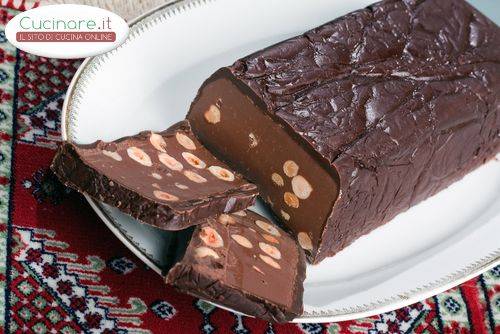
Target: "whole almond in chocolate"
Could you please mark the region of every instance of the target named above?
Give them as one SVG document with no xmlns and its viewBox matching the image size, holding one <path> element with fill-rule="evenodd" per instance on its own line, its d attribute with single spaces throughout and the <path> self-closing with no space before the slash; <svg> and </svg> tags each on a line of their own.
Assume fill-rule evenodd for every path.
<svg viewBox="0 0 500 334">
<path fill-rule="evenodd" d="M 298 236 L 311 261 L 316 262 L 335 254 L 361 236 L 388 221 L 401 212 L 443 189 L 495 156 L 500 149 L 500 28 L 463 0 L 386 0 L 331 21 L 303 34 L 254 53 L 214 73 L 201 87 L 188 115 L 197 136 L 215 154 L 256 184 L 276 215 Z M 219 117 L 215 123 L 204 117 L 216 102 Z M 249 136 L 258 138 L 258 145 L 249 149 Z"/>
<path fill-rule="evenodd" d="M 79 145 L 68 143 L 63 143 L 57 153 L 52 165 L 53 170 L 63 183 L 81 192 L 115 207 L 141 221 L 163 229 L 176 230 L 195 224 L 199 224 L 205 218 L 225 213 L 242 210 L 253 204 L 257 191 L 256 187 L 246 181 L 238 174 L 230 170 L 228 166 L 215 158 L 193 135 L 188 122 L 184 121 L 160 133 L 145 132 L 108 143 L 99 141 L 89 145 Z"/>
<path fill-rule="evenodd" d="M 197 297 L 202 298 L 246 314 L 271 321 L 284 322 L 302 314 L 303 281 L 305 277 L 305 255 L 294 239 L 262 216 L 247 210 L 244 214 L 225 214 L 218 218 L 211 218 L 195 228 L 184 253 L 168 272 L 166 281 L 181 291 Z M 273 233 L 271 245 L 269 236 L 268 232 Z M 176 249 L 184 247 L 177 244 Z"/>
<path fill-rule="evenodd" d="M 211 105 L 208 109 L 204 114 L 204 116 L 207 122 L 214 124 L 220 122 L 221 117 L 220 113 L 220 109 L 215 105 Z"/>
</svg>

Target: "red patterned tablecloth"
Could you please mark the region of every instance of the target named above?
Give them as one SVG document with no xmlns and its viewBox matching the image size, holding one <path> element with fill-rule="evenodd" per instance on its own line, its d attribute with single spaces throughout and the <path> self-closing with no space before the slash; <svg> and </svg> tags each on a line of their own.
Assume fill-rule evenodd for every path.
<svg viewBox="0 0 500 334">
<path fill-rule="evenodd" d="M 37 57 L 15 49 L 5 38 L 4 30 L 6 22 L 15 14 L 16 10 L 3 8 L 0 12 L 0 319 L 0 325 L 6 332 L 65 333 L 227 333 L 444 333 L 500 333 L 500 266 L 455 288 L 416 304 L 392 312 L 354 321 L 323 324 L 293 324 L 277 325 L 254 319 L 240 317 L 179 293 L 164 284 L 159 276 L 150 270 L 115 238 L 94 213 L 81 196 L 64 188 L 47 169 L 60 139 L 60 113 L 66 89 L 80 62 Z M 2 1 L 12 6 L 22 5 L 23 1 Z"/>
</svg>

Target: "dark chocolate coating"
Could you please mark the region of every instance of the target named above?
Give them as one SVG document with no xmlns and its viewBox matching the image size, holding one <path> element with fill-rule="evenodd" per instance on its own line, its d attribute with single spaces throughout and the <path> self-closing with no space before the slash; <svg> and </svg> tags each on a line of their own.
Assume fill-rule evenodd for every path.
<svg viewBox="0 0 500 334">
<path fill-rule="evenodd" d="M 245 216 L 235 214 L 225 215 L 217 219 L 210 218 L 203 224 L 196 227 L 183 258 L 168 273 L 166 281 L 181 291 L 197 297 L 205 299 L 255 317 L 274 322 L 283 322 L 288 321 L 302 314 L 302 298 L 306 267 L 304 254 L 293 238 L 258 214 L 248 210 L 238 214 L 245 214 Z M 273 258 L 260 247 L 262 243 L 277 249 L 280 255 Z M 270 225 L 278 234 L 271 235 L 255 222 L 259 220 Z M 266 256 L 274 262 L 275 267 L 263 261 L 261 255 Z M 238 242 L 232 236 L 244 236 L 248 243 Z M 217 257 L 200 252 L 207 249 Z"/>
<path fill-rule="evenodd" d="M 495 156 L 500 149 L 500 28 L 463 0 L 386 0 L 329 22 L 302 35 L 277 44 L 237 61 L 234 65 L 222 69 L 208 79 L 206 83 L 223 78 L 230 80 L 258 106 L 285 129 L 298 144 L 307 147 L 318 162 L 338 174 L 340 192 L 325 226 L 319 247 L 310 257 L 314 263 L 338 252 L 359 237 L 388 221 L 401 212 L 443 189 Z M 196 132 L 202 125 L 192 124 Z"/>
<path fill-rule="evenodd" d="M 64 184 L 92 197 L 115 207 L 144 223 L 166 230 L 177 230 L 201 223 L 207 218 L 226 212 L 232 212 L 242 210 L 253 204 L 258 193 L 256 186 L 245 181 L 239 174 L 233 173 L 235 179 L 231 181 L 221 180 L 207 170 L 211 166 L 217 166 L 228 169 L 226 165 L 211 155 L 195 138 L 187 121 L 183 121 L 160 133 L 166 144 L 166 152 L 159 151 L 150 142 L 151 132 L 143 132 L 137 135 L 120 139 L 110 143 L 99 141 L 89 145 L 77 145 L 66 142 L 61 145 L 53 161 L 51 168 Z M 127 155 L 130 146 L 138 147 L 149 156 L 146 166 L 136 162 Z M 159 154 L 168 153 L 184 166 L 181 171 L 170 169 L 159 160 Z M 203 168 L 193 168 L 180 155 L 184 152 L 194 154 L 207 165 Z M 197 149 L 189 150 L 180 145 L 176 138 L 179 132 L 191 138 Z M 193 182 L 182 173 L 187 170 L 195 172 L 206 180 L 201 183 Z M 175 201 L 163 200 L 155 196 L 155 191 L 164 191 L 176 197 Z M 103 154 L 103 151 L 118 153 L 119 161 Z"/>
</svg>

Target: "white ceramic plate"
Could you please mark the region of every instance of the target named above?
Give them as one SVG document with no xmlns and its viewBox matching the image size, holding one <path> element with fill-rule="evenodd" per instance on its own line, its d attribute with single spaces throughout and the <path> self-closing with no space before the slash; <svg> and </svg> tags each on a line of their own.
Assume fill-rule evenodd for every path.
<svg viewBox="0 0 500 334">
<path fill-rule="evenodd" d="M 88 143 L 98 139 L 110 140 L 146 129 L 161 130 L 183 118 L 202 81 L 218 68 L 260 48 L 294 35 L 353 10 L 369 4 L 371 0 L 330 1 L 326 0 L 304 1 L 276 0 L 216 0 L 212 1 L 179 1 L 162 7 L 133 21 L 129 38 L 121 47 L 107 54 L 86 60 L 73 80 L 64 108 L 63 138 L 80 143 Z M 362 238 L 333 258 L 323 261 L 320 265 L 308 267 L 304 298 L 305 313 L 295 321 L 307 322 L 337 321 L 357 318 L 392 310 L 426 298 L 458 284 L 500 263 L 500 162 L 492 161 L 451 187 L 399 216 L 393 221 Z M 93 208 L 119 239 L 149 266 L 159 273 L 163 265 L 170 233 L 140 224 L 115 209 L 88 199 Z M 472 2 L 499 21 L 500 6 L 488 0 Z"/>
</svg>

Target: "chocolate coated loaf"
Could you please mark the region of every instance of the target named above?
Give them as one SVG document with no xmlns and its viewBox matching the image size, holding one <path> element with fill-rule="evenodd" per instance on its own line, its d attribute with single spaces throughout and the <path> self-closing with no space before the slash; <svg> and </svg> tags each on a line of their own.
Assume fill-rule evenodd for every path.
<svg viewBox="0 0 500 334">
<path fill-rule="evenodd" d="M 298 36 L 255 53 L 217 71 L 201 87 L 188 115 L 195 133 L 211 151 L 258 186 L 261 194 L 279 218 L 295 232 L 312 262 L 317 262 L 340 251 L 359 237 L 390 220 L 396 215 L 443 189 L 493 157 L 500 148 L 500 28 L 463 0 L 387 0 L 349 14 Z"/>
</svg>

